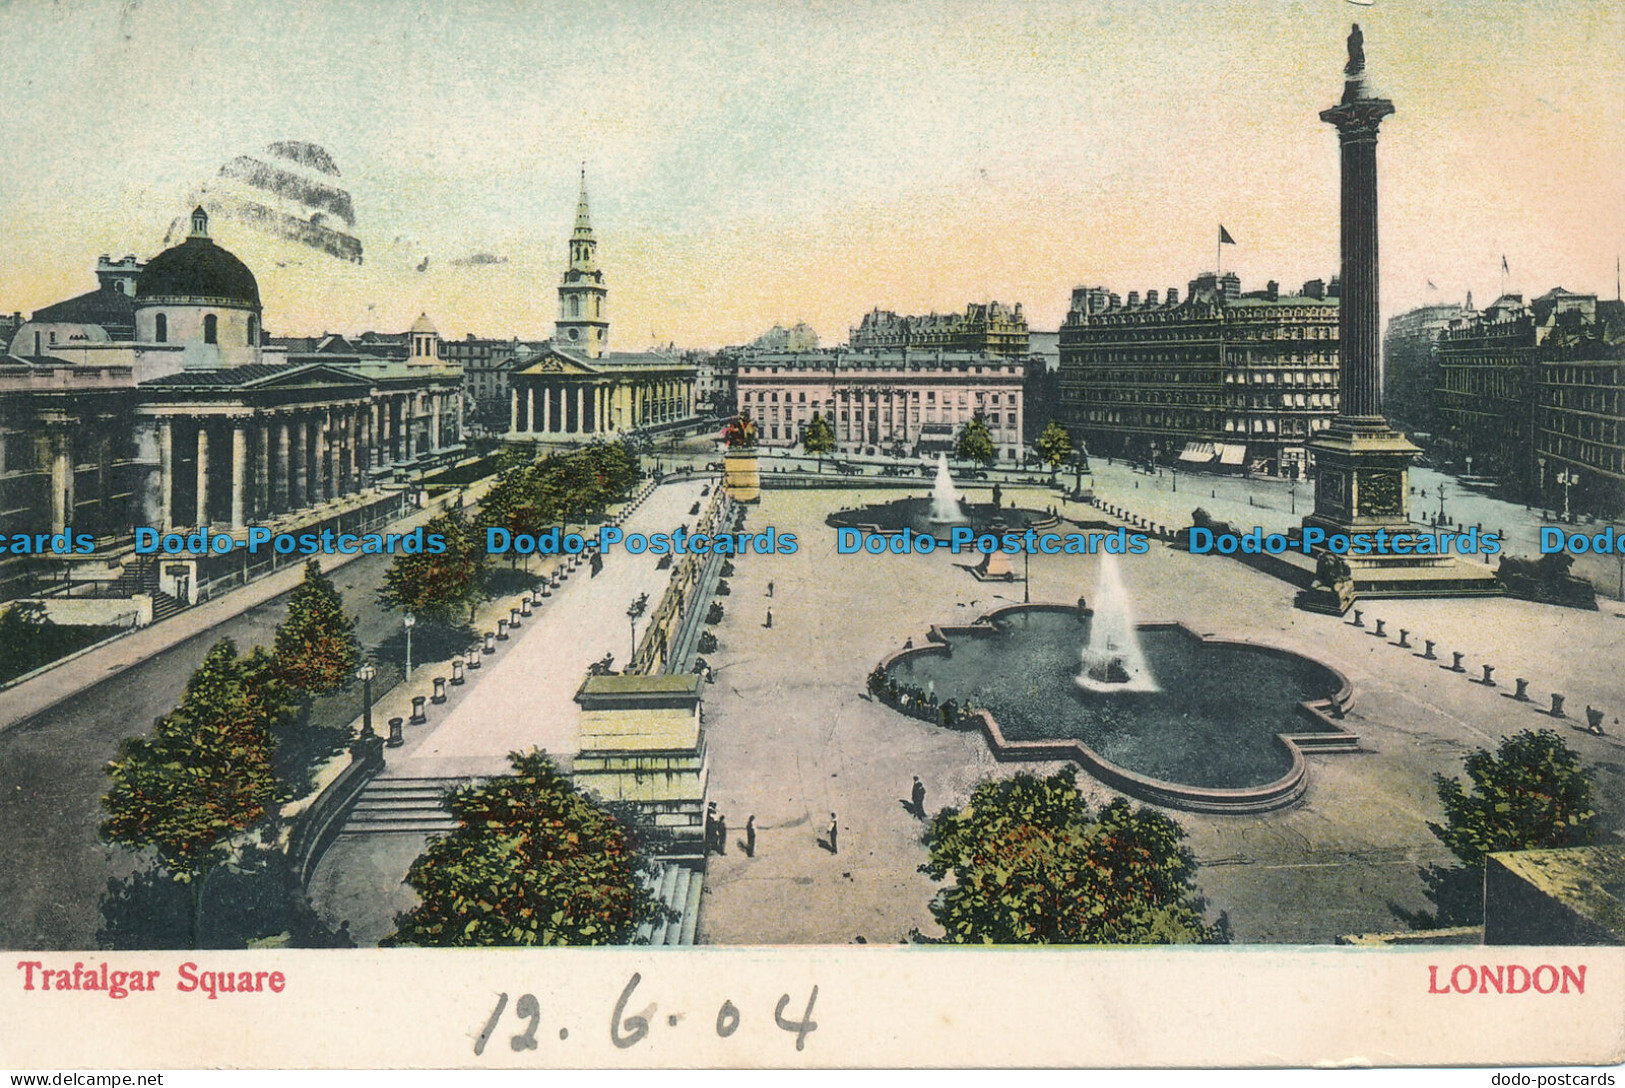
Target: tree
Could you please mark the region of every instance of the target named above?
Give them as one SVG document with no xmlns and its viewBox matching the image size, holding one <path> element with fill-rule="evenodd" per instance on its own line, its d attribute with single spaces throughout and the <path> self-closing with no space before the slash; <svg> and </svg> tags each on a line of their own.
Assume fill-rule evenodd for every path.
<svg viewBox="0 0 1625 1088">
<path fill-rule="evenodd" d="M 962 429 L 957 439 L 955 455 L 958 460 L 975 461 L 987 465 L 992 465 L 998 456 L 988 427 L 981 413 L 977 413 Z"/>
<path fill-rule="evenodd" d="M 386 572 L 379 599 L 386 607 L 403 609 L 421 617 L 448 623 L 456 622 L 465 606 L 471 612 L 483 595 L 483 578 L 487 557 L 483 543 L 461 513 L 455 510 L 439 514 L 425 526 L 425 536 L 443 538 L 443 551 L 435 552 L 426 547 L 422 552 L 398 554 Z"/>
<path fill-rule="evenodd" d="M 280 679 L 290 687 L 307 695 L 329 694 L 343 688 L 352 677 L 360 661 L 361 648 L 354 632 L 356 622 L 344 614 L 342 597 L 315 559 L 306 563 L 304 580 L 292 591 L 285 621 L 276 629 L 273 651 Z"/>
<path fill-rule="evenodd" d="M 1056 472 L 1072 453 L 1073 449 L 1071 437 L 1064 427 L 1057 421 L 1051 420 L 1033 445 L 1042 461 L 1050 467 L 1052 473 Z"/>
<path fill-rule="evenodd" d="M 1596 815 L 1592 805 L 1590 785 L 1577 756 L 1554 730 L 1544 729 L 1504 737 L 1495 754 L 1480 748 L 1465 758 L 1465 771 L 1473 786 L 1468 793 L 1457 778 L 1435 775 L 1435 784 L 1447 818 L 1444 825 L 1429 822 L 1429 828 L 1467 867 L 1481 869 L 1486 855 L 1493 852 L 1587 845 L 1596 839 Z"/>
<path fill-rule="evenodd" d="M 232 839 L 265 818 L 276 795 L 271 732 L 291 710 L 273 659 L 260 648 L 241 658 L 230 638 L 215 643 L 189 681 L 178 707 L 156 721 L 153 736 L 127 738 L 106 771 L 113 782 L 102 803 L 109 816 L 100 827 L 103 840 L 135 849 L 152 848 L 170 880 L 190 886 L 192 904 L 189 936 L 194 947 L 204 880 L 229 851 Z"/>
<path fill-rule="evenodd" d="M 396 929 L 383 944 L 446 947 L 545 945 L 600 945 L 629 943 L 640 924 L 657 919 L 664 910 L 641 880 L 643 866 L 622 826 L 573 786 L 544 753 L 511 753 L 512 774 L 458 789 L 444 803 L 460 824 L 449 835 L 434 841 L 410 868 L 406 881 L 419 893 L 421 903 L 396 917 Z"/>
<path fill-rule="evenodd" d="M 821 474 L 824 455 L 833 452 L 836 447 L 835 434 L 830 422 L 816 411 L 803 431 L 802 444 L 804 451 L 817 457 L 818 470 Z"/>
<path fill-rule="evenodd" d="M 539 534 L 552 520 L 553 510 L 550 498 L 541 486 L 539 464 L 531 459 L 510 453 L 504 455 L 500 463 L 495 482 L 480 504 L 480 523 L 486 526 L 504 529 L 513 534 Z M 518 556 L 511 556 L 510 561 L 516 564 Z"/>
<path fill-rule="evenodd" d="M 920 870 L 940 882 L 952 873 L 953 883 L 938 892 L 929 908 L 952 944 L 1133 944 L 1210 942 L 1222 940 L 1226 922 L 1210 927 L 1202 920 L 1203 902 L 1194 892 L 1195 854 L 1182 844 L 1184 830 L 1168 817 L 1145 807 L 1133 811 L 1125 800 L 1115 800 L 1093 817 L 1077 789 L 1075 769 L 1069 766 L 1043 780 L 1025 772 L 1008 779 L 981 782 L 964 810 L 945 809 L 932 820 L 924 836 L 931 858 Z"/>
</svg>

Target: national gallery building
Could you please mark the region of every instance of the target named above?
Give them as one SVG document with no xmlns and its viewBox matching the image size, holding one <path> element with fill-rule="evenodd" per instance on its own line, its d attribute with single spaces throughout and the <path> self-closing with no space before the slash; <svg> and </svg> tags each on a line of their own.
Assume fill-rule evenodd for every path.
<svg viewBox="0 0 1625 1088">
<path fill-rule="evenodd" d="M 0 535 L 75 532 L 96 538 L 95 555 L 76 558 L 65 579 L 57 557 L 0 556 L 0 600 L 46 596 L 175 598 L 172 607 L 195 602 L 221 575 L 204 556 L 156 565 L 133 556 L 133 527 L 146 524 L 166 530 L 203 527 L 240 534 L 250 524 L 277 522 L 280 528 L 375 524 L 401 513 L 414 475 L 457 458 L 462 449 L 462 372 L 443 363 L 440 338 L 425 316 L 410 330 L 406 358 L 370 354 L 336 336 L 308 344 L 265 336 L 258 283 L 246 265 L 210 238 L 206 210 L 196 209 L 188 238 L 142 265 L 132 257 L 99 263 L 97 290 L 37 311 L 18 329 L 0 363 Z"/>
</svg>

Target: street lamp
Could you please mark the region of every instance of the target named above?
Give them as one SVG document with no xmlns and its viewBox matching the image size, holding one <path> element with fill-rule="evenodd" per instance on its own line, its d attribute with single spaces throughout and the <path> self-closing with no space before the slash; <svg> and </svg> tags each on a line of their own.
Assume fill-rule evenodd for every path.
<svg viewBox="0 0 1625 1088">
<path fill-rule="evenodd" d="M 1570 488 L 1579 482 L 1579 476 L 1571 470 L 1561 470 L 1554 479 L 1563 487 L 1564 504 L 1562 517 L 1565 522 L 1571 521 Z"/>
<path fill-rule="evenodd" d="M 371 684 L 376 675 L 375 667 L 370 662 L 361 666 L 356 675 L 363 683 L 363 724 L 362 737 L 371 737 L 375 736 L 372 724 L 372 708 L 373 704 Z"/>
<path fill-rule="evenodd" d="M 405 631 L 406 645 L 405 680 L 409 682 L 412 674 L 412 657 L 411 646 L 412 630 L 416 622 L 415 616 L 411 613 L 407 613 L 402 620 Z"/>
<path fill-rule="evenodd" d="M 648 593 L 643 593 L 630 604 L 627 610 L 631 633 L 631 652 L 628 659 L 628 669 L 630 669 L 632 660 L 636 653 L 636 620 L 646 612 L 648 601 Z"/>
</svg>

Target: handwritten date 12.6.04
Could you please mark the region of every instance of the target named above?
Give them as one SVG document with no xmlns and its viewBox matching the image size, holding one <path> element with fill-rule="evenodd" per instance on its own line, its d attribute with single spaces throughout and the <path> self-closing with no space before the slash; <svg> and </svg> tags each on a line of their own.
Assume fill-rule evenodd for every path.
<svg viewBox="0 0 1625 1088">
<path fill-rule="evenodd" d="M 622 991 L 611 1015 L 609 1026 L 610 1040 L 617 1049 L 631 1048 L 649 1036 L 651 1027 L 646 1015 L 627 1015 L 627 1007 L 642 978 L 641 973 L 634 973 Z M 812 1017 L 819 987 L 813 985 L 799 1021 L 788 1019 L 786 1014 L 792 1000 L 788 992 L 779 998 L 774 1011 L 774 1022 L 779 1029 L 794 1035 L 796 1051 L 803 1051 L 808 1035 L 819 1027 Z M 541 1004 L 533 994 L 524 993 L 515 1001 L 514 1014 L 524 1029 L 510 1038 L 511 1050 L 518 1052 L 538 1049 L 537 1033 L 541 1019 Z M 496 1004 L 474 1043 L 474 1055 L 482 1055 L 500 1023 L 509 1003 L 509 994 L 499 993 Z M 740 1026 L 743 1015 L 731 1000 L 724 1000 L 716 1013 L 715 1032 L 721 1038 L 732 1036 Z M 559 1040 L 568 1040 L 570 1033 L 568 1027 L 561 1027 L 558 1031 Z M 676 1026 L 680 1018 L 675 1015 L 668 1017 L 670 1026 Z"/>
</svg>

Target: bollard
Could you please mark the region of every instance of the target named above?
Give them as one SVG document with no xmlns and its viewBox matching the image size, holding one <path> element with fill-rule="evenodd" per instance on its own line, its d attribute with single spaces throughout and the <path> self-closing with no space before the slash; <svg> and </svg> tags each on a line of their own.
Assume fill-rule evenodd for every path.
<svg viewBox="0 0 1625 1088">
<path fill-rule="evenodd" d="M 1377 619 L 1374 634 L 1377 637 L 1386 637 L 1385 626 L 1385 621 L 1381 619 Z"/>
<path fill-rule="evenodd" d="M 393 748 L 402 746 L 404 742 L 403 729 L 403 719 L 399 716 L 390 718 L 388 722 L 389 732 L 388 737 L 385 743 L 387 747 Z"/>
<path fill-rule="evenodd" d="M 1588 726 L 1588 730 L 1593 733 L 1599 735 L 1603 733 L 1602 723 L 1604 715 L 1602 711 L 1587 705 L 1586 712 Z"/>
<path fill-rule="evenodd" d="M 1449 667 L 1451 671 L 1460 673 L 1465 671 L 1462 662 L 1465 653 L 1459 652 L 1453 652 L 1453 664 Z"/>
<path fill-rule="evenodd" d="M 495 638 L 499 641 L 505 641 L 509 639 L 508 628 L 508 621 L 500 618 L 497 622 L 497 628 Z"/>
<path fill-rule="evenodd" d="M 1559 694 L 1554 693 L 1551 697 L 1551 708 L 1550 713 L 1553 718 L 1562 718 L 1566 717 L 1563 708 L 1564 696 Z"/>
<path fill-rule="evenodd" d="M 1434 651 L 1435 640 L 1425 640 L 1425 651 L 1422 657 L 1427 660 L 1436 660 L 1436 655 Z"/>
<path fill-rule="evenodd" d="M 521 598 L 520 609 L 520 614 L 525 617 L 532 616 L 532 596 L 528 593 Z"/>
<path fill-rule="evenodd" d="M 518 629 L 521 625 L 520 613 L 518 608 L 511 608 L 508 622 L 510 629 Z"/>
<path fill-rule="evenodd" d="M 442 704 L 447 701 L 446 686 L 446 678 L 442 677 L 435 677 L 433 680 L 433 694 L 430 700 L 436 705 Z"/>
<path fill-rule="evenodd" d="M 465 683 L 464 674 L 465 663 L 462 658 L 453 659 L 452 666 L 452 676 L 450 682 L 453 686 L 459 686 Z"/>
<path fill-rule="evenodd" d="M 1486 686 L 1496 686 L 1492 678 L 1494 667 L 1486 664 L 1482 666 L 1483 672 L 1482 683 Z"/>
<path fill-rule="evenodd" d="M 427 716 L 425 711 L 426 697 L 420 695 L 412 697 L 412 712 L 409 720 L 411 725 L 420 725 L 427 722 Z"/>
<path fill-rule="evenodd" d="M 477 646 L 466 652 L 467 669 L 479 669 L 481 666 L 480 652 Z"/>
<path fill-rule="evenodd" d="M 1519 701 L 1526 702 L 1530 701 L 1527 691 L 1529 681 L 1524 678 L 1515 678 L 1515 691 L 1513 698 Z"/>
<path fill-rule="evenodd" d="M 484 643 L 482 649 L 483 654 L 494 654 L 496 651 L 496 637 L 494 632 L 486 632 L 484 636 Z"/>
<path fill-rule="evenodd" d="M 1402 648 L 1411 648 L 1408 638 L 1409 630 L 1401 628 L 1399 636 L 1398 645 Z"/>
<path fill-rule="evenodd" d="M 1356 627 L 1364 627 L 1363 616 L 1362 610 L 1356 609 L 1354 611 L 1354 619 L 1352 625 Z"/>
<path fill-rule="evenodd" d="M 544 581 L 541 586 L 539 593 L 540 597 L 546 598 L 551 596 L 551 585 L 546 581 Z"/>
</svg>

